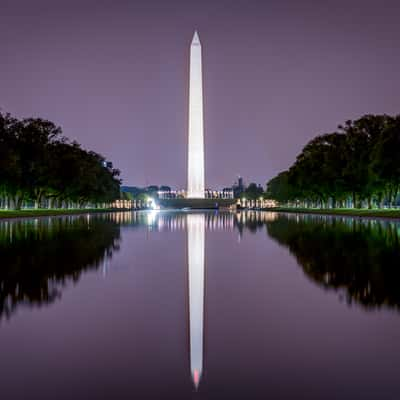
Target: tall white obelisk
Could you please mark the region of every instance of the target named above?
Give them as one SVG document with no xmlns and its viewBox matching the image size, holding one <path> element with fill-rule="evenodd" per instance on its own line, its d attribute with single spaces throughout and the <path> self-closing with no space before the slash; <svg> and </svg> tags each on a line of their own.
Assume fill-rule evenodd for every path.
<svg viewBox="0 0 400 400">
<path fill-rule="evenodd" d="M 189 300 L 190 360 L 191 375 L 195 388 L 197 389 L 201 379 L 203 367 L 203 321 L 204 299 L 205 260 L 205 218 L 204 214 L 187 214 L 188 264 L 189 290 Z"/>
<path fill-rule="evenodd" d="M 190 51 L 190 72 L 189 95 L 189 121 L 188 144 L 188 177 L 187 198 L 205 198 L 205 187 L 204 151 L 204 140 L 203 117 L 203 96 L 202 73 L 202 52 L 201 45 L 197 31 L 195 31 L 191 44 Z"/>
</svg>

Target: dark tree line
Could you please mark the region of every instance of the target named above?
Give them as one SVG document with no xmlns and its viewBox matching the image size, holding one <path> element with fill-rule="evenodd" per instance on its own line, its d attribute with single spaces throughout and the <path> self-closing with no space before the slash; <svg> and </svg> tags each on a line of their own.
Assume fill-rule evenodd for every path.
<svg viewBox="0 0 400 400">
<path fill-rule="evenodd" d="M 8 114 L 0 113 L 0 208 L 19 209 L 23 206 L 44 207 L 50 208 L 79 207 L 108 203 L 119 197 L 119 171 L 112 168 L 100 154 L 82 149 L 78 142 L 71 142 L 63 136 L 60 128 L 50 121 L 37 118 L 32 118 L 19 120 Z"/>
<path fill-rule="evenodd" d="M 259 198 L 264 196 L 264 191 L 261 185 L 257 184 L 253 182 L 248 185 L 248 186 L 244 188 L 243 192 L 240 195 L 241 198 L 245 197 L 247 199 L 254 200 L 258 200 Z"/>
<path fill-rule="evenodd" d="M 391 206 L 395 205 L 399 195 L 400 187 L 400 115 L 393 117 L 386 115 L 366 115 L 359 119 L 354 121 L 349 120 L 335 132 L 317 136 L 306 145 L 289 170 L 282 172 L 267 183 L 267 196 L 282 203 L 305 207 L 351 207 L 355 208 Z"/>
</svg>

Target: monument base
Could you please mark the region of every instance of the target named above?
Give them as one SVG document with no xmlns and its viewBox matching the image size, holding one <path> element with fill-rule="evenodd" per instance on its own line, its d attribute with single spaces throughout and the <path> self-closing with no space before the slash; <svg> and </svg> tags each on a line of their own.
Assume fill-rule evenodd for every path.
<svg viewBox="0 0 400 400">
<path fill-rule="evenodd" d="M 160 206 L 161 209 L 209 209 L 228 208 L 236 204 L 236 199 L 217 199 L 203 198 L 205 199 L 197 198 L 177 198 L 175 199 L 160 199 L 155 202 Z"/>
</svg>

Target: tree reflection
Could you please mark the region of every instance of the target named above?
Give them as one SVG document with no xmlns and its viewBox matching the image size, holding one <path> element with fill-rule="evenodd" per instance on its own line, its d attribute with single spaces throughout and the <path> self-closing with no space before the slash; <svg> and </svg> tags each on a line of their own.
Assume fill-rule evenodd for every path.
<svg viewBox="0 0 400 400">
<path fill-rule="evenodd" d="M 254 234 L 266 228 L 269 236 L 290 250 L 308 277 L 323 287 L 336 290 L 350 304 L 354 302 L 370 309 L 385 306 L 400 310 L 400 268 L 398 264 L 400 257 L 400 223 L 395 222 L 335 217 L 272 213 L 271 212 L 208 212 L 204 213 L 204 229 L 208 231 L 237 229 L 241 235 L 247 232 Z M 186 230 L 188 221 L 187 213 L 129 213 L 89 216 L 75 216 L 14 221 L 4 221 L 0 223 L 0 252 L 1 256 L 0 279 L 0 318 L 8 317 L 22 305 L 42 305 L 51 303 L 61 296 L 64 286 L 69 282 L 76 283 L 85 271 L 99 268 L 118 249 L 120 240 L 120 226 L 161 231 Z"/>
<path fill-rule="evenodd" d="M 279 243 L 289 248 L 290 252 L 294 255 L 308 277 L 320 285 L 339 291 L 341 296 L 344 296 L 349 304 L 353 302 L 363 305 L 367 310 L 386 306 L 400 310 L 400 268 L 399 264 L 400 254 L 400 224 L 395 222 L 318 216 L 294 215 L 281 215 L 275 220 L 267 223 L 268 234 Z"/>
<path fill-rule="evenodd" d="M 0 251 L 1 257 L 0 280 L 0 319 L 4 317 L 8 318 L 20 305 L 42 305 L 51 303 L 61 296 L 62 288 L 69 282 L 77 282 L 83 272 L 92 269 L 97 269 L 105 258 L 111 258 L 113 251 L 118 249 L 120 234 L 119 225 L 111 221 L 109 217 L 104 215 L 100 217 L 88 216 L 37 219 L 33 220 L 5 221 L 0 224 Z"/>
</svg>

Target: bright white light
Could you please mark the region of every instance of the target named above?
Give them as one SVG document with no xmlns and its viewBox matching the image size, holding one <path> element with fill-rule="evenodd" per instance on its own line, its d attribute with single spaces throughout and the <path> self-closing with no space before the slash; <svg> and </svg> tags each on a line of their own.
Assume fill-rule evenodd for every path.
<svg viewBox="0 0 400 400">
<path fill-rule="evenodd" d="M 157 207 L 154 199 L 150 197 L 148 197 L 146 198 L 148 206 L 152 209 L 156 209 L 156 207 Z"/>
<path fill-rule="evenodd" d="M 160 206 L 157 204 L 153 198 L 148 197 L 148 203 L 149 207 L 153 210 L 160 210 Z"/>
<path fill-rule="evenodd" d="M 148 226 L 152 226 L 154 225 L 156 220 L 157 212 L 156 210 L 152 210 L 147 213 L 147 224 Z"/>
<path fill-rule="evenodd" d="M 201 44 L 197 32 L 195 32 L 190 49 L 190 71 L 189 94 L 189 122 L 188 145 L 188 179 L 187 198 L 205 198 L 204 167 L 204 140 L 203 117 L 203 97 L 202 74 L 202 55 Z"/>
</svg>

